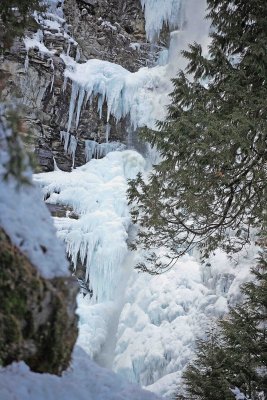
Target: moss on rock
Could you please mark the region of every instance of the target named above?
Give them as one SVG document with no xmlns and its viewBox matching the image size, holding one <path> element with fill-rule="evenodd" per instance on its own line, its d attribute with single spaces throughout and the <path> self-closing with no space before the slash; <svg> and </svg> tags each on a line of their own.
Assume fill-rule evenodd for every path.
<svg viewBox="0 0 267 400">
<path fill-rule="evenodd" d="M 13 245 L 4 231 L 0 229 L 0 364 L 4 366 L 14 361 L 24 360 L 33 371 L 59 374 L 68 367 L 71 357 L 71 353 L 77 337 L 77 318 L 75 314 L 77 287 L 71 278 L 56 278 L 49 280 L 45 279 L 39 275 L 36 269 L 22 253 Z"/>
</svg>

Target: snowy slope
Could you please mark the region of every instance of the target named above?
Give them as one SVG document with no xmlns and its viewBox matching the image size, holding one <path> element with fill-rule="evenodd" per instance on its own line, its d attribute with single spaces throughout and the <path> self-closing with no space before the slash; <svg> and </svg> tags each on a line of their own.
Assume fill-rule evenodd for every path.
<svg viewBox="0 0 267 400">
<path fill-rule="evenodd" d="M 157 396 L 149 392 L 127 383 L 124 379 L 113 373 L 98 366 L 88 358 L 88 357 L 80 348 L 76 347 L 73 357 L 72 367 L 61 377 L 48 374 L 40 374 L 31 372 L 24 362 L 15 363 L 8 367 L 0 369 L 0 400 L 6 400 L 86 400 L 160 400 Z"/>
<path fill-rule="evenodd" d="M 56 233 L 51 216 L 42 200 L 42 196 L 40 190 L 33 185 L 31 170 L 26 167 L 23 176 L 30 183 L 19 185 L 17 178 L 16 180 L 11 174 L 8 179 L 4 179 L 7 171 L 10 158 L 8 140 L 12 134 L 7 121 L 3 117 L 5 110 L 1 104 L 0 105 L 0 196 L 0 227 L 2 227 L 10 238 L 13 244 L 17 246 L 29 259 L 32 263 L 45 278 L 52 278 L 58 276 L 64 276 L 69 274 L 68 265 L 63 246 L 56 240 Z M 18 147 L 20 142 L 18 140 Z"/>
</svg>

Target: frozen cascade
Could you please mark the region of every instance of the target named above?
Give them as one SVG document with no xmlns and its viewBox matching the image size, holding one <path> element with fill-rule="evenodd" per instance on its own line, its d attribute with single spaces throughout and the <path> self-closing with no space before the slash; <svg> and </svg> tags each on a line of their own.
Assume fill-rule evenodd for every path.
<svg viewBox="0 0 267 400">
<path fill-rule="evenodd" d="M 67 250 L 75 269 L 84 264 L 92 295 L 78 298 L 80 325 L 79 343 L 88 354 L 102 365 L 112 368 L 127 380 L 138 383 L 166 397 L 172 396 L 179 382 L 183 369 L 192 355 L 195 339 L 204 333 L 208 321 L 225 313 L 230 305 L 238 298 L 238 285 L 247 279 L 255 249 L 245 249 L 238 260 L 229 260 L 223 252 L 217 251 L 208 264 L 203 266 L 193 257 L 185 256 L 166 274 L 154 277 L 136 273 L 132 268 L 143 255 L 129 252 L 127 244 L 131 226 L 126 196 L 127 180 L 145 169 L 145 160 L 136 152 L 116 147 L 121 144 L 109 141 L 109 116 L 114 116 L 118 121 L 128 115 L 134 128 L 144 126 L 155 127 L 155 120 L 164 118 L 167 105 L 169 101 L 168 94 L 172 88 L 171 79 L 186 63 L 181 57 L 177 60 L 177 54 L 191 41 L 201 42 L 205 48 L 207 41 L 208 22 L 204 20 L 205 0 L 140 0 L 145 11 L 147 36 L 151 41 L 157 36 L 165 23 L 172 29 L 169 49 L 164 50 L 157 66 L 153 68 L 142 68 L 133 74 L 120 66 L 106 61 L 92 59 L 83 64 L 78 63 L 67 54 L 60 55 L 66 65 L 64 87 L 68 78 L 72 83 L 72 89 L 67 130 L 61 132 L 65 150 L 75 156 L 76 138 L 70 133 L 78 127 L 81 110 L 87 103 L 91 104 L 95 96 L 98 100 L 98 110 L 101 116 L 104 101 L 107 105 L 106 143 L 99 144 L 93 140 L 84 141 L 87 164 L 68 173 L 58 170 L 49 173 L 37 174 L 34 179 L 42 188 L 47 203 L 69 206 L 80 218 L 54 218 L 59 237 L 65 242 Z M 158 156 L 152 152 L 146 165 L 151 165 L 152 155 L 155 160 Z"/>
<path fill-rule="evenodd" d="M 142 156 L 135 152 L 130 150 L 119 152 L 111 152 L 105 158 L 98 160 L 93 160 L 81 167 L 74 169 L 71 173 L 56 171 L 35 175 L 35 181 L 41 185 L 46 201 L 51 204 L 61 204 L 69 206 L 79 215 L 79 219 L 63 218 L 55 218 L 55 224 L 60 238 L 65 241 L 68 253 L 76 270 L 78 259 L 86 266 L 86 279 L 89 278 L 90 288 L 93 292 L 93 301 L 101 302 L 114 300 L 122 272 L 119 268 L 128 252 L 126 241 L 128 236 L 127 232 L 130 222 L 126 196 L 127 179 L 132 178 L 139 172 L 144 170 L 145 162 Z"/>
<path fill-rule="evenodd" d="M 41 186 L 47 202 L 68 205 L 79 215 L 79 219 L 65 218 L 55 218 L 58 235 L 66 243 L 68 252 L 75 266 L 78 260 L 85 261 L 93 296 L 79 297 L 80 334 L 78 342 L 88 354 L 102 365 L 111 367 L 126 379 L 147 387 L 151 390 L 168 397 L 174 392 L 179 382 L 183 369 L 193 353 L 193 344 L 196 338 L 202 335 L 209 321 L 224 314 L 228 308 L 228 303 L 233 304 L 237 300 L 239 284 L 247 280 L 255 248 L 245 248 L 237 260 L 230 261 L 224 253 L 218 250 L 204 267 L 192 257 L 186 255 L 166 274 L 154 277 L 136 273 L 132 268 L 143 255 L 129 253 L 126 243 L 130 222 L 126 196 L 127 178 L 132 177 L 139 171 L 144 169 L 145 161 L 137 152 L 129 151 L 112 152 L 102 159 L 95 159 L 69 173 L 58 170 L 35 175 L 35 181 Z"/>
</svg>

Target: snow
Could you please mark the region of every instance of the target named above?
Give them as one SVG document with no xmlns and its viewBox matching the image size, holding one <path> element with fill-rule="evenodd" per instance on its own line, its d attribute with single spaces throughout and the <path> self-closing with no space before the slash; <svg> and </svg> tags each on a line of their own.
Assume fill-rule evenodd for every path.
<svg viewBox="0 0 267 400">
<path fill-rule="evenodd" d="M 130 384 L 126 382 L 120 377 L 112 372 L 100 367 L 90 360 L 86 353 L 77 346 L 74 352 L 72 365 L 66 373 L 61 377 L 44 373 L 42 374 L 31 372 L 28 367 L 24 362 L 14 363 L 9 367 L 0 369 L 0 400 L 55 400 L 55 398 L 62 400 L 141 400 L 160 400 L 156 395 Z"/>
<path fill-rule="evenodd" d="M 56 20 L 61 23 L 65 21 L 64 18 L 63 12 L 64 0 L 61 0 L 60 2 L 57 0 L 44 0 L 45 5 L 49 8 L 48 9 L 47 17 L 49 17 Z"/>
<path fill-rule="evenodd" d="M 29 64 L 29 49 L 36 49 L 41 56 L 42 57 L 50 57 L 51 63 L 51 67 L 53 71 L 51 86 L 51 90 L 52 92 L 54 81 L 54 72 L 53 57 L 57 51 L 53 49 L 49 50 L 44 43 L 44 36 L 47 35 L 53 36 L 59 38 L 63 38 L 67 41 L 68 45 L 68 51 L 66 56 L 63 52 L 62 57 L 63 61 L 66 61 L 66 66 L 69 67 L 71 63 L 69 53 L 71 45 L 77 47 L 78 43 L 69 35 L 68 30 L 68 26 L 63 16 L 63 5 L 64 1 L 59 2 L 56 0 L 44 0 L 44 3 L 48 8 L 46 12 L 42 14 L 34 12 L 33 16 L 40 27 L 36 33 L 27 33 L 31 36 L 27 36 L 23 39 L 25 46 L 26 51 L 25 66 L 25 72 L 27 72 Z M 77 62 L 79 57 L 77 52 Z"/>
<path fill-rule="evenodd" d="M 12 243 L 16 246 L 26 255 L 42 276 L 46 278 L 52 278 L 69 274 L 67 262 L 63 246 L 56 239 L 56 233 L 51 216 L 46 206 L 42 201 L 42 196 L 40 190 L 33 185 L 32 178 L 32 174 L 29 168 L 25 169 L 24 177 L 28 179 L 29 184 L 23 184 L 19 185 L 17 179 L 11 176 L 7 179 L 4 179 L 6 171 L 6 165 L 10 159 L 7 140 L 12 134 L 6 121 L 3 118 L 0 123 L 0 225 L 10 238 Z M 0 111 L 0 118 L 4 112 L 1 106 Z"/>
<path fill-rule="evenodd" d="M 35 33 L 33 34 L 31 38 L 26 36 L 23 40 L 24 40 L 25 48 L 27 52 L 31 49 L 37 48 L 40 53 L 47 56 L 52 56 L 55 52 L 55 50 L 48 50 L 46 46 L 44 45 L 43 40 L 43 34 L 41 30 L 40 29 Z"/>
<path fill-rule="evenodd" d="M 248 398 L 236 387 L 233 389 L 229 389 L 235 396 L 236 400 L 249 400 L 249 398 Z"/>
</svg>

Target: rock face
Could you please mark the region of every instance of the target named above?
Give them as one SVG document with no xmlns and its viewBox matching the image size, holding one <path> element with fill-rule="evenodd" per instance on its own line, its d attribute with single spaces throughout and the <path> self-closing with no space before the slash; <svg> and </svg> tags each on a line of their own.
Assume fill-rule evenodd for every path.
<svg viewBox="0 0 267 400">
<path fill-rule="evenodd" d="M 69 83 L 64 89 L 64 62 L 60 54 L 70 55 L 83 63 L 87 59 L 97 58 L 117 63 L 132 71 L 136 71 L 141 67 L 153 62 L 150 49 L 150 45 L 146 40 L 143 14 L 139 0 L 64 0 L 64 14 L 67 21 L 62 23 L 61 30 L 54 29 L 52 25 L 42 29 L 43 42 L 50 53 L 41 53 L 37 47 L 30 48 L 27 53 L 23 40 L 17 40 L 11 49 L 1 56 L 0 63 L 0 72 L 6 76 L 4 88 L 2 88 L 2 98 L 6 101 L 13 101 L 15 96 L 23 108 L 23 113 L 31 134 L 27 145 L 31 152 L 35 152 L 40 169 L 44 171 L 54 170 L 54 159 L 62 170 L 69 171 L 72 166 L 72 157 L 64 151 L 63 145 L 60 139 L 60 131 L 66 129 L 71 88 Z M 102 119 L 98 116 L 96 103 L 88 109 L 82 111 L 78 128 L 71 131 L 78 141 L 75 162 L 75 167 L 86 163 L 84 140 L 93 139 L 100 143 L 105 141 L 106 131 L 106 114 L 104 106 Z M 126 120 L 117 124 L 111 118 L 110 141 L 119 141 L 127 145 L 129 128 Z M 33 25 L 25 35 L 32 36 L 37 28 Z M 71 41 L 69 37 L 74 37 L 75 41 Z"/>
<path fill-rule="evenodd" d="M 47 280 L 39 276 L 36 269 L 29 261 L 10 241 L 4 231 L 0 229 L 0 321 L 0 364 L 4 366 L 14 361 L 24 360 L 33 371 L 60 374 L 69 364 L 71 353 L 77 337 L 77 318 L 75 314 L 77 286 L 70 278 L 56 278 Z"/>
<path fill-rule="evenodd" d="M 149 59 L 150 43 L 146 42 L 145 27 L 145 23 L 140 3 L 140 0 L 103 0 L 91 1 L 79 0 L 75 1 L 71 0 L 65 0 L 64 10 L 66 18 L 72 27 L 72 33 L 78 43 L 81 50 L 81 56 L 83 60 L 95 58 L 102 60 L 106 60 L 120 65 L 132 72 L 137 71 L 140 67 L 149 64 Z"/>
</svg>

